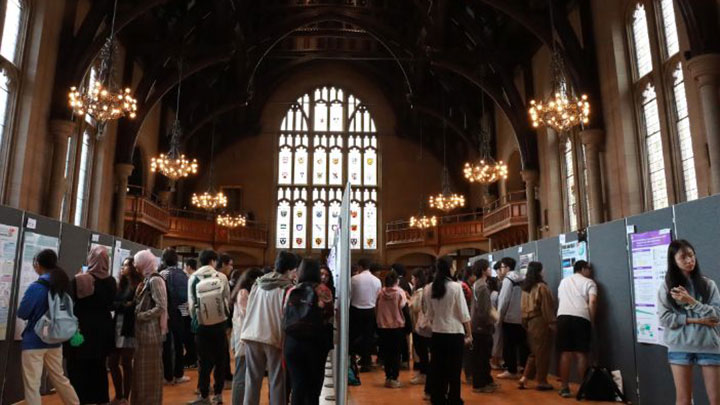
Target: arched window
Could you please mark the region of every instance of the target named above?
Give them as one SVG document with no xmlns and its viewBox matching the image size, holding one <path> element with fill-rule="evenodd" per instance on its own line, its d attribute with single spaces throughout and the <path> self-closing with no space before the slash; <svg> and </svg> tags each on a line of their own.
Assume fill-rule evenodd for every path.
<svg viewBox="0 0 720 405">
<path fill-rule="evenodd" d="M 289 108 L 281 125 L 278 144 L 277 209 L 276 218 L 276 247 L 283 249 L 324 249 L 332 246 L 339 216 L 344 183 L 350 182 L 352 188 L 351 203 L 350 241 L 352 249 L 377 250 L 378 216 L 377 206 L 378 196 L 378 151 L 376 127 L 366 105 L 354 96 L 339 88 L 327 86 L 319 88 L 298 98 Z"/>
<path fill-rule="evenodd" d="M 677 28 L 673 0 L 645 0 L 634 3 L 628 31 L 630 39 L 634 93 L 639 129 L 643 140 L 646 192 L 648 205 L 653 209 L 665 208 L 672 201 L 689 201 L 698 197 L 692 142 Z M 667 173 L 680 173 L 677 177 Z"/>
<path fill-rule="evenodd" d="M 0 31 L 2 35 L 0 39 L 0 161 L 4 162 L 0 167 L 0 178 L 4 179 L 7 166 L 10 140 L 13 129 L 13 120 L 19 93 L 19 83 L 22 76 L 22 58 L 29 14 L 29 7 L 26 0 L 0 0 Z"/>
</svg>

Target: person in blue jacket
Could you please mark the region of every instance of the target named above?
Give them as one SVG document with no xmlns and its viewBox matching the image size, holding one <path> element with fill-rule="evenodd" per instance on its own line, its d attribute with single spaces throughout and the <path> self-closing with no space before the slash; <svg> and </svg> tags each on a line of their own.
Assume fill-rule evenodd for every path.
<svg viewBox="0 0 720 405">
<path fill-rule="evenodd" d="M 29 405 L 41 405 L 41 399 L 39 391 L 42 373 L 44 366 L 52 383 L 65 405 L 76 405 L 80 403 L 77 394 L 63 371 L 63 358 L 61 344 L 46 344 L 39 338 L 34 329 L 36 323 L 48 310 L 48 292 L 54 294 L 67 293 L 69 285 L 69 278 L 61 269 L 57 268 L 57 256 L 54 251 L 47 249 L 37 254 L 33 262 L 33 268 L 40 277 L 28 287 L 21 301 L 18 311 L 18 317 L 27 322 L 22 335 L 22 374 L 24 386 L 25 402 Z"/>
</svg>

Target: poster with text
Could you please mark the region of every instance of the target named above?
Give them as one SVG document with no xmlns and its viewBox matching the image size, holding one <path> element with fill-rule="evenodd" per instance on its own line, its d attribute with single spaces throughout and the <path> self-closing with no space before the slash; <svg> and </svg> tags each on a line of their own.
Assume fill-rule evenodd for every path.
<svg viewBox="0 0 720 405">
<path fill-rule="evenodd" d="M 520 254 L 519 257 L 519 267 L 521 274 L 526 275 L 529 263 L 533 261 L 534 261 L 534 253 L 529 253 L 525 254 Z"/>
<path fill-rule="evenodd" d="M 123 263 L 125 259 L 131 256 L 131 251 L 128 249 L 123 249 L 120 242 L 116 242 L 114 252 L 112 258 L 113 265 L 112 266 L 112 275 L 118 280 L 119 280 Z"/>
<path fill-rule="evenodd" d="M 637 334 L 637 341 L 641 343 L 662 344 L 662 329 L 659 324 L 657 313 L 657 292 L 664 279 L 667 266 L 667 255 L 668 247 L 672 240 L 670 229 L 663 229 L 655 231 L 631 234 L 631 251 Z"/>
<path fill-rule="evenodd" d="M 46 249 L 50 249 L 58 253 L 59 249 L 59 238 L 51 236 L 43 235 L 28 231 L 24 233 L 22 250 L 20 276 L 18 299 L 18 308 L 29 285 L 39 278 L 33 267 L 34 256 L 41 251 Z M 25 326 L 25 321 L 16 318 L 15 337 L 16 340 L 21 340 L 21 336 Z"/>
<path fill-rule="evenodd" d="M 7 340 L 7 328 L 11 294 L 15 268 L 17 247 L 19 238 L 19 228 L 15 226 L 11 226 L 0 224 L 0 340 Z"/>
<path fill-rule="evenodd" d="M 586 242 L 572 241 L 574 242 L 563 243 L 560 245 L 562 276 L 563 279 L 572 275 L 574 271 L 574 264 L 581 259 L 587 261 L 587 253 Z"/>
</svg>

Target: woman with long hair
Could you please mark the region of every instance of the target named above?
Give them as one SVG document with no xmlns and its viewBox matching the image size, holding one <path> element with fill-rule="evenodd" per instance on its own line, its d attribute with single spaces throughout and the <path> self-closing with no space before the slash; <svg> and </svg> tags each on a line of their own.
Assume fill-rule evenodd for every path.
<svg viewBox="0 0 720 405">
<path fill-rule="evenodd" d="M 262 277 L 263 273 L 261 269 L 254 267 L 245 271 L 240 277 L 232 291 L 230 301 L 234 305 L 232 321 L 232 346 L 235 358 L 235 371 L 233 375 L 232 392 L 232 405 L 242 405 L 245 391 L 245 377 L 246 373 L 245 354 L 245 346 L 243 342 L 240 338 L 244 318 L 246 313 L 249 295 L 253 285 L 258 278 Z"/>
<path fill-rule="evenodd" d="M 65 349 L 67 356 L 67 366 L 69 378 L 77 393 L 81 404 L 101 404 L 109 402 L 109 390 L 107 372 L 107 358 L 114 346 L 115 328 L 111 314 L 113 302 L 116 295 L 117 285 L 115 279 L 109 274 L 109 258 L 107 247 L 97 246 L 90 251 L 87 260 L 88 271 L 78 273 L 71 282 L 71 293 L 75 302 L 74 311 L 79 323 L 79 332 L 84 336 L 84 341 L 81 345 L 76 347 L 66 344 Z"/>
<path fill-rule="evenodd" d="M 114 322 L 115 326 L 115 346 L 108 357 L 108 365 L 115 390 L 115 398 L 111 404 L 115 405 L 123 405 L 128 403 L 131 390 L 133 359 L 135 348 L 134 328 L 135 324 L 135 292 L 138 286 L 142 281 L 142 276 L 136 271 L 133 257 L 128 257 L 123 261 L 120 273 L 120 278 L 118 291 L 112 306 L 115 316 Z"/>
<path fill-rule="evenodd" d="M 426 293 L 428 308 L 428 317 L 432 327 L 431 350 L 431 403 L 436 404 L 462 404 L 461 393 L 461 375 L 464 346 L 472 344 L 472 339 L 470 323 L 470 316 L 462 288 L 460 284 L 452 280 L 450 260 L 441 257 L 435 264 L 436 271 L 433 283 Z"/>
<path fill-rule="evenodd" d="M 663 337 L 668 349 L 668 360 L 670 364 L 676 389 L 676 405 L 690 405 L 692 401 L 693 366 L 698 364 L 702 373 L 709 402 L 714 405 L 720 404 L 720 350 L 717 343 L 720 338 L 718 328 L 720 316 L 720 294 L 714 281 L 702 275 L 696 256 L 694 247 L 686 240 L 675 240 L 668 246 L 668 264 L 664 282 L 658 291 L 658 311 L 660 324 L 664 327 Z"/>
<path fill-rule="evenodd" d="M 334 281 L 332 273 L 330 269 L 327 265 L 321 265 L 320 269 L 321 271 L 321 283 L 324 284 L 331 292 L 334 299 L 337 291 L 336 290 L 334 285 Z"/>
<path fill-rule="evenodd" d="M 522 286 L 521 309 L 523 325 L 528 333 L 528 340 L 531 352 L 527 360 L 524 372 L 518 383 L 519 389 L 525 389 L 526 381 L 534 375 L 537 382 L 536 389 L 540 391 L 552 390 L 553 386 L 547 382 L 547 378 L 552 348 L 553 334 L 556 328 L 556 315 L 554 299 L 548 287 L 543 278 L 543 265 L 539 262 L 530 262 L 527 269 L 527 274 Z"/>
</svg>

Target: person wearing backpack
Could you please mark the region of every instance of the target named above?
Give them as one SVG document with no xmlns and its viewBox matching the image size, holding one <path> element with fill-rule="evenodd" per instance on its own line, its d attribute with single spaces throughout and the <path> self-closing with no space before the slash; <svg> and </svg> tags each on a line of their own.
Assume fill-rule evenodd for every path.
<svg viewBox="0 0 720 405">
<path fill-rule="evenodd" d="M 241 339 L 245 342 L 246 358 L 245 405 L 259 405 L 262 382 L 266 369 L 269 381 L 270 405 L 286 405 L 287 401 L 286 390 L 286 375 L 282 363 L 282 352 L 284 335 L 283 324 L 283 314 L 284 300 L 287 289 L 293 285 L 287 273 L 297 268 L 297 260 L 294 254 L 284 251 L 279 251 L 275 263 L 275 269 L 257 280 L 250 293 L 247 309 L 242 328 Z"/>
<path fill-rule="evenodd" d="M 378 294 L 376 304 L 376 315 L 379 339 L 386 379 L 385 388 L 400 388 L 402 384 L 398 381 L 401 363 L 402 341 L 405 337 L 403 308 L 407 305 L 406 293 L 398 285 L 398 274 L 392 269 L 385 277 L 384 286 Z"/>
<path fill-rule="evenodd" d="M 134 369 L 130 404 L 135 405 L 156 405 L 162 403 L 163 387 L 163 375 L 162 352 L 163 339 L 168 330 L 167 299 L 167 288 L 163 279 L 157 272 L 158 260 L 148 248 L 137 253 L 134 257 L 134 262 L 137 270 L 145 277 L 136 294 L 135 324 L 136 349 L 134 355 Z"/>
<path fill-rule="evenodd" d="M 115 337 L 115 326 L 111 312 L 117 290 L 116 279 L 109 274 L 109 259 L 107 247 L 97 246 L 90 251 L 87 260 L 87 272 L 77 274 L 71 283 L 71 295 L 75 302 L 74 310 L 79 322 L 79 332 L 84 336 L 84 342 L 76 347 L 66 343 L 65 348 L 68 374 L 81 402 L 85 404 L 101 404 L 109 402 L 109 385 L 107 369 L 107 358 L 114 347 Z"/>
<path fill-rule="evenodd" d="M 49 307 L 48 294 L 58 297 L 69 292 L 69 279 L 63 270 L 57 268 L 57 256 L 54 251 L 47 249 L 38 253 L 33 260 L 33 268 L 39 276 L 38 280 L 29 285 L 18 307 L 18 318 L 27 321 L 22 337 L 21 350 L 22 376 L 24 385 L 25 403 L 29 405 L 41 405 L 40 389 L 43 366 L 46 370 L 54 388 L 65 405 L 76 405 L 80 404 L 78 397 L 68 378 L 63 373 L 63 355 L 60 343 L 50 344 L 43 342 L 35 331 L 35 325 L 48 311 Z"/>
<path fill-rule="evenodd" d="M 171 385 L 183 383 L 190 381 L 189 377 L 184 375 L 184 353 L 185 329 L 183 317 L 189 315 L 188 306 L 188 278 L 186 274 L 178 265 L 178 256 L 173 248 L 165 248 L 162 254 L 161 260 L 167 268 L 159 273 L 167 283 L 168 303 L 168 334 L 163 345 L 163 366 L 165 383 Z"/>
<path fill-rule="evenodd" d="M 212 250 L 203 250 L 200 254 L 199 259 L 201 267 L 193 273 L 188 282 L 188 303 L 193 325 L 196 332 L 196 346 L 199 364 L 198 377 L 199 397 L 187 404 L 210 404 L 209 396 L 210 390 L 210 375 L 213 374 L 214 383 L 213 388 L 213 403 L 222 403 L 222 393 L 225 383 L 225 358 L 229 350 L 226 331 L 228 316 L 229 312 L 227 306 L 230 294 L 228 282 L 224 274 L 215 269 L 218 262 L 218 254 Z"/>
<path fill-rule="evenodd" d="M 284 355 L 292 386 L 291 405 L 303 405 L 318 404 L 324 379 L 326 358 L 332 345 L 332 321 L 334 310 L 332 293 L 327 286 L 321 283 L 321 274 L 319 262 L 313 259 L 303 259 L 298 270 L 298 284 L 288 290 L 285 306 L 284 325 L 285 334 L 284 347 Z"/>
<path fill-rule="evenodd" d="M 243 321 L 247 309 L 247 305 L 250 292 L 256 280 L 263 275 L 262 271 L 258 268 L 255 267 L 247 269 L 241 276 L 238 282 L 232 291 L 230 301 L 234 306 L 232 317 L 233 330 L 232 339 L 232 343 L 235 359 L 235 372 L 233 376 L 232 391 L 232 396 L 231 401 L 232 405 L 243 405 L 245 388 L 246 363 L 245 360 L 245 345 L 240 337 L 242 330 Z"/>
<path fill-rule="evenodd" d="M 507 370 L 496 377 L 502 379 L 511 379 L 518 378 L 518 364 L 525 365 L 529 354 L 526 331 L 522 326 L 521 310 L 522 284 L 525 277 L 515 270 L 516 260 L 506 257 L 501 260 L 500 271 L 505 273 L 498 299 L 498 310 L 502 329 L 503 349 L 503 357 Z"/>
</svg>

